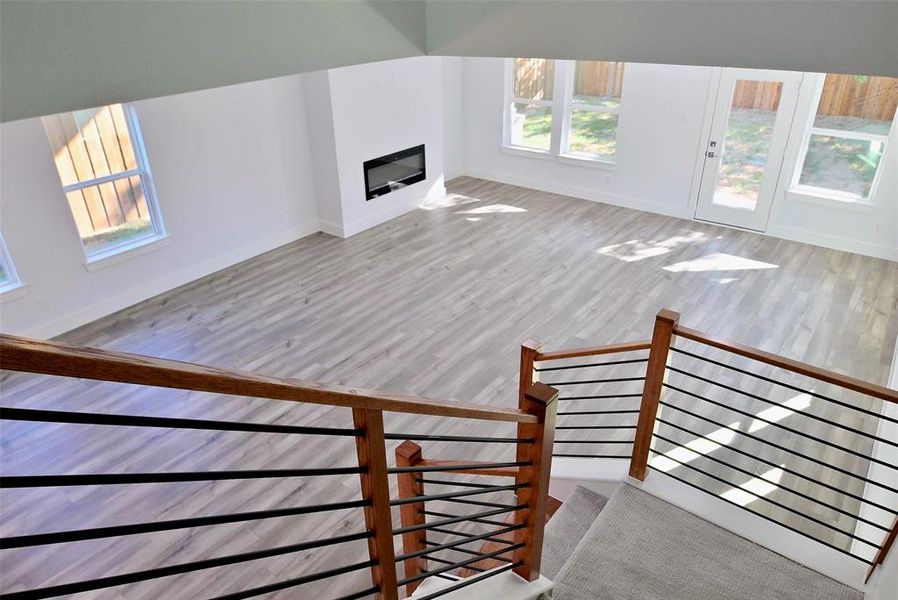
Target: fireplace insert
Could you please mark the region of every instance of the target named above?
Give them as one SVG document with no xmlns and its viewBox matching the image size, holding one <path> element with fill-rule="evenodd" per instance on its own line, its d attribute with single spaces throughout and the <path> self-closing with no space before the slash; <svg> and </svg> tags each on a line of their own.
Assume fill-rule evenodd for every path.
<svg viewBox="0 0 898 600">
<path fill-rule="evenodd" d="M 425 158 L 425 148 L 423 144 L 418 146 L 366 161 L 363 163 L 366 191 L 366 201 L 426 179 Z"/>
</svg>

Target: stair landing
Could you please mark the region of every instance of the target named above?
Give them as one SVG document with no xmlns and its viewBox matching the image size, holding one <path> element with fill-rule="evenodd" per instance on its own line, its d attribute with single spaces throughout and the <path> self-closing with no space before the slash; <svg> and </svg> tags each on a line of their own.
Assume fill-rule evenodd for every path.
<svg viewBox="0 0 898 600">
<path fill-rule="evenodd" d="M 599 514 L 556 577 L 554 600 L 717 600 L 863 600 L 863 594 L 636 488 L 625 484 L 619 488 Z"/>
</svg>

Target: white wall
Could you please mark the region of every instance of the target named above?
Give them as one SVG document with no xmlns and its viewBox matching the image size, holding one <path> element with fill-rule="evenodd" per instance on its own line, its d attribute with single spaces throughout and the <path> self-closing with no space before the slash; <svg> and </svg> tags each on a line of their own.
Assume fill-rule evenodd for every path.
<svg viewBox="0 0 898 600">
<path fill-rule="evenodd" d="M 139 102 L 135 104 L 153 174 L 163 217 L 169 235 L 168 244 L 92 272 L 86 270 L 78 236 L 55 169 L 46 135 L 38 118 L 0 125 L 2 232 L 22 281 L 28 285 L 26 295 L 4 302 L 0 311 L 0 327 L 6 332 L 45 337 L 59 333 L 318 230 L 305 121 L 297 116 L 303 114 L 303 93 L 301 77 L 291 77 Z"/>
<path fill-rule="evenodd" d="M 466 169 L 466 135 L 464 102 L 465 98 L 465 84 L 464 69 L 465 59 L 454 57 L 444 57 L 442 61 L 442 91 L 443 113 L 444 143 L 444 176 L 447 181 L 464 174 Z"/>
<path fill-rule="evenodd" d="M 568 163 L 552 156 L 510 152 L 501 148 L 505 59 L 493 58 L 466 58 L 463 69 L 465 103 L 466 171 L 469 175 L 682 218 L 694 218 L 698 182 L 697 172 L 710 122 L 706 110 L 715 68 L 627 63 L 624 81 L 614 168 Z M 789 142 L 780 186 L 777 191 L 767 230 L 770 235 L 898 261 L 898 127 L 893 130 L 873 208 L 859 208 L 837 203 L 800 202 L 785 196 L 785 185 L 798 159 L 802 131 L 796 126 Z M 796 116 L 796 124 L 803 122 L 815 108 L 811 86 L 804 86 Z"/>
<path fill-rule="evenodd" d="M 440 199 L 445 193 L 443 174 L 443 143 L 441 59 L 434 57 L 418 57 L 335 69 L 328 71 L 342 217 L 339 234 L 348 237 L 416 208 L 426 201 Z M 363 161 L 425 143 L 427 179 L 368 201 L 365 197 Z"/>
<path fill-rule="evenodd" d="M 688 217 L 692 183 L 711 72 L 709 68 L 639 64 L 627 64 L 624 84 L 616 152 L 616 166 L 612 169 L 562 162 L 547 156 L 524 156 L 503 151 L 501 147 L 504 73 L 504 59 L 476 58 L 467 60 L 464 67 L 466 99 L 466 142 L 467 172 L 471 175 L 579 197 L 682 217 Z"/>
<path fill-rule="evenodd" d="M 0 124 L 0 228 L 26 291 L 1 298 L 0 328 L 5 332 L 48 338 L 319 230 L 347 237 L 443 196 L 443 139 L 442 58 L 419 57 L 330 70 L 136 102 L 136 108 L 168 237 L 163 244 L 141 249 L 89 272 L 39 118 Z M 370 201 L 364 199 L 363 161 L 423 143 L 427 145 L 427 180 Z"/>
<path fill-rule="evenodd" d="M 792 133 L 789 140 L 779 185 L 775 194 L 767 232 L 771 235 L 898 261 L 898 126 L 893 126 L 885 153 L 882 158 L 881 174 L 872 206 L 852 206 L 842 202 L 811 198 L 803 199 L 786 191 L 799 159 L 805 124 L 812 121 L 817 108 L 814 78 L 823 76 L 816 74 L 806 74 L 798 100 Z"/>
</svg>

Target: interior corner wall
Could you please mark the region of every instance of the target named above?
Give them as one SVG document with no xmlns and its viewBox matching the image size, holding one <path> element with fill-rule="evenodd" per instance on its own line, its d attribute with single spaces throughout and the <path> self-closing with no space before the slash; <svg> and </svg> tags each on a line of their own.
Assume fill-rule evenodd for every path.
<svg viewBox="0 0 898 600">
<path fill-rule="evenodd" d="M 443 170 L 443 120 L 441 58 L 436 57 L 416 57 L 334 69 L 328 71 L 342 217 L 342 235 L 348 237 L 414 209 L 425 202 L 439 200 L 445 193 Z M 365 161 L 421 144 L 426 146 L 426 180 L 366 201 L 363 165 Z"/>
<path fill-rule="evenodd" d="M 315 200 L 322 231 L 343 238 L 343 216 L 340 185 L 337 167 L 337 157 L 331 96 L 329 72 L 325 70 L 302 75 L 305 100 L 305 116 L 309 138 L 309 146 L 315 150 L 311 154 L 311 163 L 314 174 Z"/>
<path fill-rule="evenodd" d="M 444 146 L 444 175 L 446 181 L 465 174 L 466 170 L 466 134 L 464 105 L 465 97 L 465 84 L 464 69 L 465 59 L 458 57 L 445 57 L 441 59 L 442 77 L 443 124 Z"/>
<path fill-rule="evenodd" d="M 166 244 L 93 271 L 86 270 L 82 250 L 40 119 L 23 120 L 0 125 L 0 227 L 20 278 L 28 286 L 25 295 L 5 300 L 0 308 L 0 328 L 3 332 L 41 337 L 55 335 L 319 230 L 315 200 L 301 76 L 289 77 L 143 101 L 134 104 L 143 135 L 163 219 L 169 235 Z"/>
</svg>

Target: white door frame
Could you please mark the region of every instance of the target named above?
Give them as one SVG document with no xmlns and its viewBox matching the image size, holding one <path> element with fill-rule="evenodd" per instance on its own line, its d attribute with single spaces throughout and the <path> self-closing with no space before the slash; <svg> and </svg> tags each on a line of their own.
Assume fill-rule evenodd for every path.
<svg viewBox="0 0 898 600">
<path fill-rule="evenodd" d="M 797 72 L 751 69 L 717 68 L 712 76 L 701 150 L 703 156 L 699 156 L 699 170 L 694 219 L 762 232 L 766 229 L 782 168 L 796 107 L 803 73 Z M 735 208 L 713 203 L 713 196 L 717 181 L 722 156 L 726 150 L 724 140 L 732 103 L 732 96 L 736 82 L 741 79 L 782 82 L 783 86 L 758 199 L 754 210 Z"/>
</svg>

